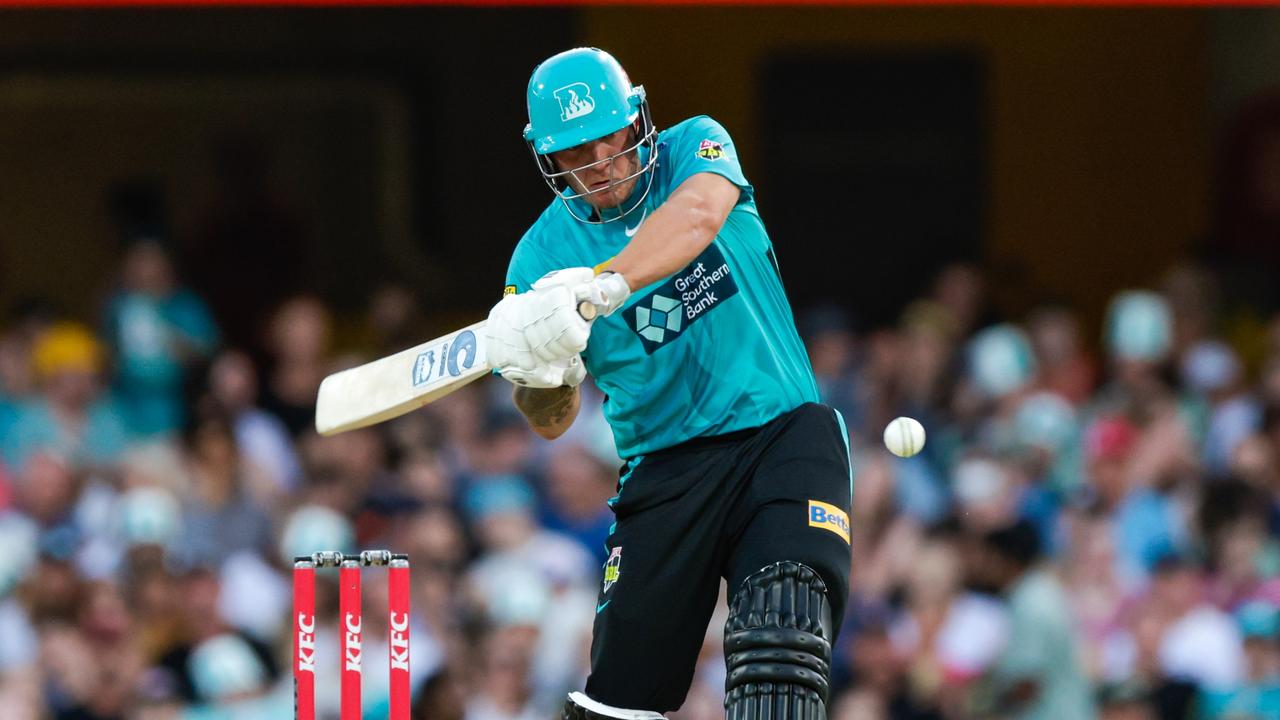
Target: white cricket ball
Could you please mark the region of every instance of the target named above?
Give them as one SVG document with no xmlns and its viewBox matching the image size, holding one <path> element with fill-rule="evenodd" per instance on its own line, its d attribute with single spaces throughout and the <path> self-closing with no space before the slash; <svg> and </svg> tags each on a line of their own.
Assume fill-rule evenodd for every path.
<svg viewBox="0 0 1280 720">
<path fill-rule="evenodd" d="M 883 436 L 884 442 L 889 451 L 900 457 L 911 457 L 923 449 L 927 435 L 922 425 L 915 419 L 908 417 L 897 417 L 886 426 Z"/>
</svg>

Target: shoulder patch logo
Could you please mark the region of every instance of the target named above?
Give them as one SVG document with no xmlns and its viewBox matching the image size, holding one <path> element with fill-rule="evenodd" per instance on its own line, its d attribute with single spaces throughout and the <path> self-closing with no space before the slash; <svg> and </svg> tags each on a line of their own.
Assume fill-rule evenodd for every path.
<svg viewBox="0 0 1280 720">
<path fill-rule="evenodd" d="M 717 160 L 725 156 L 725 152 L 721 143 L 708 139 L 704 139 L 696 152 L 696 155 L 706 160 Z"/>
<path fill-rule="evenodd" d="M 843 510 L 833 505 L 815 500 L 808 500 L 808 525 L 829 531 L 839 536 L 847 543 L 851 544 L 850 535 L 850 525 L 847 513 Z"/>
<path fill-rule="evenodd" d="M 506 285 L 503 290 L 503 295 L 504 297 L 517 294 L 517 289 L 516 285 L 512 284 L 513 285 Z"/>
<path fill-rule="evenodd" d="M 553 94 L 560 106 L 561 112 L 560 120 L 566 122 L 589 114 L 595 110 L 595 102 L 590 93 L 590 89 L 585 83 L 575 82 L 555 90 Z"/>
</svg>

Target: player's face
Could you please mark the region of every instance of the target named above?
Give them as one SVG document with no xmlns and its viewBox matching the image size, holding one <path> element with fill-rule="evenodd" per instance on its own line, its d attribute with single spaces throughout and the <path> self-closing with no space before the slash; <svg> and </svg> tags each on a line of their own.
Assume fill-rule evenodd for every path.
<svg viewBox="0 0 1280 720">
<path fill-rule="evenodd" d="M 618 182 L 623 178 L 636 174 L 639 169 L 639 159 L 636 151 L 621 153 L 634 145 L 633 127 L 628 126 L 602 138 L 568 149 L 550 154 L 560 171 L 574 171 L 564 177 L 576 193 L 586 193 L 583 199 L 593 207 L 599 209 L 616 207 L 623 203 L 630 194 L 639 178 Z"/>
</svg>

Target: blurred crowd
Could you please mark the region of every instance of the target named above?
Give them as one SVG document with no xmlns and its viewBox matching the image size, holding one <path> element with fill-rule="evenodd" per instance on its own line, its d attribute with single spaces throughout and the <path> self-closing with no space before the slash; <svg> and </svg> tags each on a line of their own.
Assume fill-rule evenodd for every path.
<svg viewBox="0 0 1280 720">
<path fill-rule="evenodd" d="M 271 720 L 291 716 L 291 558 L 317 550 L 392 549 L 412 557 L 414 719 L 532 720 L 556 717 L 567 691 L 582 688 L 619 464 L 597 392 L 587 385 L 583 413 L 568 435 L 550 444 L 534 438 L 511 403 L 508 384 L 489 378 L 393 422 L 324 439 L 312 430 L 315 392 L 322 376 L 445 331 L 422 319 L 412 290 L 391 284 L 375 293 L 364 316 L 340 324 L 320 299 L 299 294 L 267 309 L 255 343 L 230 342 L 209 299 L 187 288 L 163 244 L 142 238 L 126 247 L 100 318 L 67 317 L 34 300 L 15 306 L 0 331 L 0 719 Z M 980 268 L 954 264 L 890 327 L 862 327 L 840 307 L 803 309 L 798 318 L 824 398 L 848 420 L 855 473 L 852 598 L 834 653 L 830 716 L 839 720 L 1280 718 L 1280 316 L 1241 318 L 1213 272 L 1189 264 L 1112 299 L 1103 318 L 1088 318 L 1066 305 L 1044 305 L 1017 319 L 993 314 Z M 366 718 L 387 716 L 385 580 L 375 568 L 364 579 Z M 320 571 L 318 590 L 319 709 L 325 719 L 338 716 L 337 573 Z M 723 717 L 722 604 L 710 625 L 682 720 Z M 929 434 L 924 452 L 906 460 L 890 456 L 879 439 L 886 422 L 901 414 L 919 419 Z"/>
</svg>

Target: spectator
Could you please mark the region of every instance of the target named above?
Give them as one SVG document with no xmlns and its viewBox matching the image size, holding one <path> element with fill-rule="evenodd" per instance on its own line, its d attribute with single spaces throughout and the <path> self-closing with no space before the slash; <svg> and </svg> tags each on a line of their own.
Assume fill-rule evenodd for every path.
<svg viewBox="0 0 1280 720">
<path fill-rule="evenodd" d="M 854 453 L 853 461 L 856 468 L 851 521 L 851 550 L 853 558 L 851 584 L 853 591 L 868 603 L 877 605 L 886 600 L 910 567 L 923 538 L 924 528 L 917 519 L 900 511 L 894 485 L 893 465 L 889 460 L 887 451 L 880 450 Z"/>
<path fill-rule="evenodd" d="M 1110 519 L 1098 505 L 1073 507 L 1066 515 L 1066 545 L 1062 560 L 1062 575 L 1064 587 L 1070 598 L 1072 615 L 1078 620 L 1083 664 L 1089 677 L 1097 681 L 1105 677 L 1106 647 L 1108 638 L 1120 624 L 1133 588 L 1123 582 L 1116 559 L 1115 536 L 1110 527 Z"/>
<path fill-rule="evenodd" d="M 1018 518 L 1018 492 L 1010 466 L 993 458 L 974 455 L 963 459 L 956 467 L 953 484 L 957 502 L 957 509 L 962 526 L 970 533 L 981 534 L 999 527 L 1004 527 Z"/>
<path fill-rule="evenodd" d="M 469 572 L 470 580 L 489 608 L 494 607 L 505 593 L 510 573 L 532 572 L 551 589 L 567 589 L 593 586 L 595 574 L 590 554 L 582 545 L 564 535 L 540 528 L 536 521 L 534 492 L 524 481 L 515 476 L 497 476 L 478 481 L 468 491 L 465 503 L 482 550 L 481 556 Z"/>
<path fill-rule="evenodd" d="M 1172 356 L 1182 362 L 1200 345 L 1213 342 L 1212 337 L 1215 322 L 1221 310 L 1220 294 L 1216 278 L 1204 267 L 1194 263 L 1182 263 L 1174 266 L 1164 273 L 1160 285 L 1162 295 L 1166 298 L 1172 319 Z"/>
<path fill-rule="evenodd" d="M 65 322 L 53 326 L 38 336 L 31 355 L 40 389 L 36 398 L 23 406 L 7 434 L 2 439 L 5 463 L 17 472 L 22 472 L 31 454 L 42 449 L 52 449 L 75 465 L 109 468 L 120 458 L 129 439 L 120 413 L 113 402 L 103 394 L 100 382 L 104 366 L 104 354 L 101 344 L 83 325 Z"/>
<path fill-rule="evenodd" d="M 1052 533 L 1057 514 L 1066 499 L 1079 495 L 1083 482 L 1081 464 L 1079 420 L 1076 411 L 1066 399 L 1052 392 L 1037 392 L 1025 396 L 1019 403 L 1012 419 L 1011 434 L 1011 451 L 1030 483 L 1021 503 L 1023 513 L 1035 520 L 1040 528 L 1047 547 L 1052 547 Z"/>
<path fill-rule="evenodd" d="M 254 480 L 255 470 L 240 459 L 229 418 L 216 409 L 205 409 L 195 419 L 186 437 L 186 449 L 193 488 L 183 507 L 183 534 L 178 554 L 185 562 L 219 568 L 224 559 L 240 549 L 266 554 L 270 547 L 270 519 L 255 500 L 253 490 L 262 480 Z"/>
<path fill-rule="evenodd" d="M 532 691 L 528 683 L 530 661 L 528 645 L 514 635 L 520 630 L 511 628 L 500 628 L 495 630 L 485 639 L 480 661 L 479 678 L 467 703 L 464 716 L 465 720 L 539 720 L 546 716 L 531 705 Z"/>
<path fill-rule="evenodd" d="M 221 352 L 214 360 L 209 370 L 209 394 L 229 415 L 233 421 L 236 441 L 240 455 L 267 473 L 274 495 L 282 494 L 297 487 L 301 480 L 302 470 L 288 431 L 279 419 L 257 406 L 258 386 L 257 372 L 247 354 L 236 350 Z"/>
<path fill-rule="evenodd" d="M 260 403 L 263 408 L 280 419 L 295 437 L 314 430 L 315 399 L 320 382 L 327 373 L 331 325 L 328 309 L 316 298 L 309 296 L 297 296 L 286 301 L 273 312 L 267 331 L 267 348 L 270 362 Z"/>
<path fill-rule="evenodd" d="M 1040 563 L 1039 538 L 1034 528 L 1024 521 L 988 532 L 984 535 L 977 569 L 980 577 L 1003 593 L 1009 604 L 1009 640 L 990 674 L 993 702 L 998 712 L 1013 718 L 1067 720 L 1092 717 L 1094 711 L 1089 686 L 1085 676 L 1066 594 L 1051 570 Z"/>
<path fill-rule="evenodd" d="M 465 715 L 465 704 L 464 689 L 456 677 L 449 670 L 441 670 L 420 684 L 413 694 L 414 700 L 410 720 L 463 720 Z"/>
<path fill-rule="evenodd" d="M 418 294 L 410 284 L 401 282 L 387 282 L 375 290 L 370 298 L 367 314 L 368 343 L 371 357 L 383 357 L 415 345 L 431 335 L 424 329 L 421 312 L 422 304 Z"/>
<path fill-rule="evenodd" d="M 209 312 L 200 298 L 179 285 L 168 252 L 157 240 L 145 238 L 134 241 L 125 251 L 120 287 L 110 300 L 106 309 L 105 335 L 112 350 L 115 375 L 114 388 L 131 432 L 136 436 L 165 435 L 180 431 L 185 421 L 184 391 L 187 375 L 194 366 L 209 360 L 217 340 L 217 332 Z"/>
<path fill-rule="evenodd" d="M 934 281 L 931 298 L 950 316 L 954 332 L 961 337 L 968 336 L 977 328 L 990 321 L 985 277 L 980 267 L 972 263 L 956 262 L 944 266 Z"/>
<path fill-rule="evenodd" d="M 841 412 L 848 426 L 858 428 L 863 426 L 867 409 L 864 405 L 865 399 L 856 372 L 856 341 L 846 314 L 838 308 L 828 307 L 811 311 L 805 318 L 801 328 L 817 382 L 820 396 L 824 402 Z"/>
<path fill-rule="evenodd" d="M 1219 341 L 1203 341 L 1189 348 L 1184 355 L 1181 369 L 1183 384 L 1207 402 L 1209 415 L 1203 449 L 1201 454 L 1206 469 L 1216 475 L 1225 474 L 1237 446 L 1262 426 L 1262 409 L 1260 403 L 1249 393 L 1244 381 L 1241 361 L 1230 347 Z"/>
<path fill-rule="evenodd" d="M 1159 563 L 1148 595 L 1136 611 L 1161 628 L 1157 659 L 1160 672 L 1168 678 L 1187 681 L 1206 689 L 1230 689 L 1240 684 L 1244 677 L 1244 659 L 1240 634 L 1232 618 L 1206 602 L 1200 564 L 1185 554 L 1170 556 Z"/>
<path fill-rule="evenodd" d="M 904 659 L 895 653 L 884 618 L 874 616 L 865 620 L 848 641 L 851 646 L 852 696 L 859 699 L 858 706 L 873 705 L 890 708 L 890 712 L 909 717 L 911 712 L 906 693 Z M 868 696 L 880 702 L 870 702 Z"/>
<path fill-rule="evenodd" d="M 613 495 L 617 479 L 616 471 L 602 463 L 582 445 L 571 443 L 558 443 L 553 449 L 546 472 L 547 499 L 542 515 L 542 524 L 550 530 L 561 532 L 577 541 L 594 555 L 598 564 L 602 566 L 607 558 L 605 544 L 613 519 L 606 502 Z"/>
<path fill-rule="evenodd" d="M 143 658 L 135 639 L 135 618 L 131 615 L 117 586 L 108 582 L 98 582 L 86 586 L 83 604 L 78 605 L 74 624 L 50 623 L 41 627 L 42 664 L 46 680 L 45 699 L 55 714 L 62 717 L 103 718 L 118 717 L 133 703 L 133 691 L 143 673 Z"/>
<path fill-rule="evenodd" d="M 1169 496 L 1142 482 L 1139 473 L 1148 472 L 1139 465 L 1144 461 L 1167 462 L 1172 449 L 1161 435 L 1149 435 L 1145 454 L 1139 456 L 1139 429 L 1123 417 L 1101 417 L 1086 428 L 1084 449 L 1091 501 L 1097 503 L 1100 511 L 1110 518 L 1117 558 L 1117 569 L 1124 584 L 1142 583 L 1157 560 L 1180 547 L 1186 535 L 1184 517 Z M 1178 431 L 1176 420 L 1169 419 L 1161 429 L 1174 433 Z"/>
<path fill-rule="evenodd" d="M 1094 390 L 1097 373 L 1094 360 L 1087 353 L 1080 335 L 1080 318 L 1066 307 L 1048 306 L 1033 311 L 1028 322 L 1029 332 L 1039 368 L 1041 387 L 1064 398 L 1076 406 L 1084 404 Z"/>
<path fill-rule="evenodd" d="M 985 673 L 1007 642 L 1008 625 L 1004 610 L 997 602 L 978 594 L 960 592 L 963 569 L 961 554 L 949 537 L 929 539 L 915 555 L 915 561 L 907 578 L 905 610 L 889 630 L 896 653 L 907 663 L 908 702 L 916 714 L 940 714 L 943 708 L 963 696 L 964 687 Z"/>
<path fill-rule="evenodd" d="M 1268 508 L 1266 495 L 1254 487 L 1235 479 L 1216 481 L 1203 492 L 1198 515 L 1202 540 L 1206 544 L 1213 569 L 1208 579 L 1209 599 L 1220 609 L 1231 613 L 1247 601 L 1260 600 L 1280 604 L 1280 579 L 1276 578 L 1276 569 L 1267 558 L 1272 544 L 1267 535 Z"/>
<path fill-rule="evenodd" d="M 458 501 L 454 478 L 438 455 L 428 450 L 411 450 L 402 457 L 398 470 L 399 482 L 402 492 L 419 503 L 429 505 L 455 506 Z"/>
<path fill-rule="evenodd" d="M 33 523 L 15 512 L 0 511 L 0 638 L 5 638 L 0 644 L 0 706 L 20 718 L 37 717 L 42 703 L 39 667 L 40 644 L 30 614 L 15 592 L 35 563 L 37 548 L 37 530 Z"/>
<path fill-rule="evenodd" d="M 272 688 L 269 670 L 254 649 L 244 639 L 232 634 L 220 634 L 202 641 L 193 650 L 187 662 L 199 703 L 183 714 L 183 720 L 251 720 L 255 718 L 284 717 L 292 711 L 292 695 L 282 683 L 277 690 Z"/>
<path fill-rule="evenodd" d="M 10 436 L 21 410 L 23 404 L 30 401 L 36 390 L 31 358 L 31 341 L 21 333 L 14 331 L 0 332 L 0 438 Z M 0 452 L 0 474 L 6 474 L 5 463 L 10 459 Z M 0 488 L 8 483 L 0 477 Z M 0 451 L 5 450 L 0 443 Z M 0 493 L 6 493 L 1 488 Z"/>
<path fill-rule="evenodd" d="M 421 631 L 414 627 L 414 648 L 422 652 L 422 660 L 414 659 L 411 667 L 421 668 L 425 675 L 447 671 L 450 658 L 458 658 L 457 649 L 464 644 L 461 575 L 466 566 L 468 550 L 461 522 L 453 512 L 445 506 L 429 505 L 404 519 L 399 541 L 412 560 L 413 593 L 414 607 L 422 619 Z"/>
<path fill-rule="evenodd" d="M 372 511 L 387 505 L 387 496 L 396 494 L 396 479 L 388 467 L 388 451 L 384 436 L 375 428 L 363 428 L 328 437 L 312 435 L 304 446 L 304 463 L 309 469 L 309 481 L 302 490 L 306 501 L 327 506 L 353 519 L 357 524 L 357 532 L 363 537 L 377 533 L 379 520 Z"/>
<path fill-rule="evenodd" d="M 1243 683 L 1238 688 L 1224 689 L 1204 689 L 1201 696 L 1202 716 L 1208 720 L 1227 720 L 1231 718 L 1263 718 L 1280 717 L 1280 611 L 1275 604 L 1267 601 L 1255 601 L 1241 606 L 1235 614 L 1235 620 L 1244 639 L 1246 670 Z"/>
</svg>

